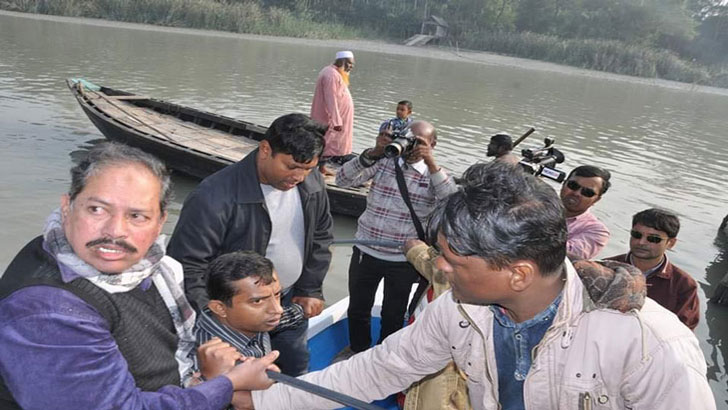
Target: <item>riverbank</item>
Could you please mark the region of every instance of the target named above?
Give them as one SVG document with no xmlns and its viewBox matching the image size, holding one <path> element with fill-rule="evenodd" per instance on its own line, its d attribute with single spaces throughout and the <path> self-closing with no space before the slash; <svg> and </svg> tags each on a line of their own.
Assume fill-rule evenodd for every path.
<svg viewBox="0 0 728 410">
<path fill-rule="evenodd" d="M 637 84 L 653 85 L 671 89 L 692 92 L 703 92 L 719 95 L 728 96 L 728 89 L 653 78 L 645 78 L 592 70 L 548 62 L 501 55 L 493 53 L 434 46 L 426 47 L 408 47 L 400 44 L 381 41 L 354 39 L 314 39 L 226 32 L 213 30 L 168 27 L 148 24 L 121 22 L 102 19 L 72 17 L 16 12 L 0 9 L 0 15 L 36 20 L 60 22 L 121 29 L 166 32 L 186 35 L 224 38 L 255 39 L 284 44 L 297 44 L 304 46 L 329 47 L 333 49 L 348 49 L 393 55 L 419 57 L 473 64 L 549 72 L 561 75 L 576 76 Z"/>
<path fill-rule="evenodd" d="M 230 32 L 324 40 L 386 40 L 383 33 L 370 29 L 326 21 L 318 21 L 310 11 L 296 11 L 275 7 L 263 7 L 254 2 L 220 2 L 212 0 L 149 0 L 141 3 L 125 0 L 0 0 L 0 9 L 38 14 L 101 19 L 117 21 Z M 728 88 L 728 70 L 724 67 L 708 67 L 684 60 L 674 53 L 666 50 L 628 44 L 614 40 L 586 39 L 563 39 L 555 36 L 523 32 L 478 32 L 459 45 L 463 48 L 587 69 L 652 79 L 656 78 L 693 84 Z"/>
</svg>

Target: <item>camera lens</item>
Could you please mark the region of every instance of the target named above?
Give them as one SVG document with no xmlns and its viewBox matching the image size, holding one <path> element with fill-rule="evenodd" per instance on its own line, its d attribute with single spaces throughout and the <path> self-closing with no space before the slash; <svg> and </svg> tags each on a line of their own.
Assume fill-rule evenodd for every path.
<svg viewBox="0 0 728 410">
<path fill-rule="evenodd" d="M 402 147 L 399 143 L 394 142 L 389 144 L 384 148 L 384 153 L 387 158 L 392 158 L 400 156 L 402 152 Z"/>
</svg>

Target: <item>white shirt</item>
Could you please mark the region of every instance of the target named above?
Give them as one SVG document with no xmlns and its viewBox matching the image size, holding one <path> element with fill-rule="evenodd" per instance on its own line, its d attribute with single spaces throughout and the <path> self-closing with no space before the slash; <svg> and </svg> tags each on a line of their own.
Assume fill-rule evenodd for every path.
<svg viewBox="0 0 728 410">
<path fill-rule="evenodd" d="M 271 234 L 265 256 L 272 261 L 278 274 L 283 292 L 287 291 L 298 279 L 302 272 L 304 256 L 304 220 L 301 199 L 297 187 L 283 192 L 269 185 L 260 184 L 271 221 L 272 227 Z"/>
</svg>

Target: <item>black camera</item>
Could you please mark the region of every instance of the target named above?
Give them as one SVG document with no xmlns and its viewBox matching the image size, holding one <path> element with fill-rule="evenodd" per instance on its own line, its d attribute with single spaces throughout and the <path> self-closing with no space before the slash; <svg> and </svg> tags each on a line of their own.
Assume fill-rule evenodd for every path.
<svg viewBox="0 0 728 410">
<path fill-rule="evenodd" d="M 525 171 L 537 176 L 544 176 L 557 182 L 561 182 L 566 178 L 566 173 L 555 168 L 556 164 L 563 163 L 565 158 L 563 153 L 553 147 L 554 139 L 547 136 L 544 140 L 544 146 L 540 148 L 531 148 L 522 150 L 523 159 L 519 163 Z"/>
<path fill-rule="evenodd" d="M 393 158 L 407 155 L 413 150 L 417 143 L 417 138 L 412 132 L 410 128 L 405 128 L 401 130 L 396 130 L 391 134 L 392 140 L 384 149 L 384 155 L 388 158 Z"/>
</svg>

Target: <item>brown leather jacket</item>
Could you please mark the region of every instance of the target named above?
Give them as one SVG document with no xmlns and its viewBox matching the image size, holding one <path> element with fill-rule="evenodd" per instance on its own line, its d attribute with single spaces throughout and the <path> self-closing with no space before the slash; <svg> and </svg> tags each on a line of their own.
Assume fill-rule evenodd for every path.
<svg viewBox="0 0 728 410">
<path fill-rule="evenodd" d="M 690 275 L 681 269 L 673 265 L 668 258 L 667 262 L 662 270 L 651 275 L 647 279 L 647 296 L 653 299 L 667 309 L 676 314 L 681 321 L 693 331 L 699 322 L 700 312 L 700 308 L 697 290 L 697 283 Z M 614 260 L 625 263 L 629 263 L 628 253 L 607 258 L 609 260 Z"/>
</svg>

